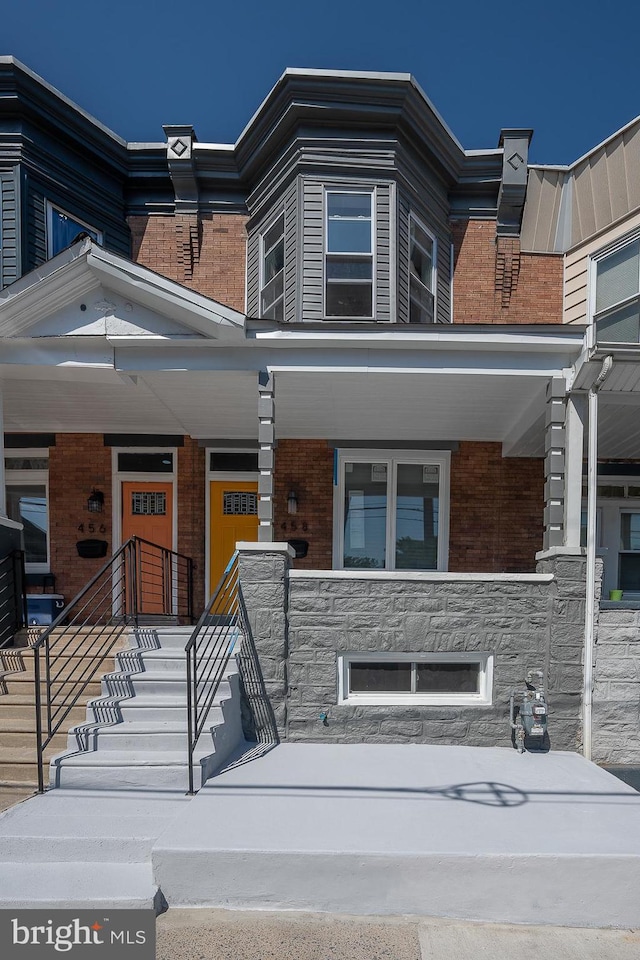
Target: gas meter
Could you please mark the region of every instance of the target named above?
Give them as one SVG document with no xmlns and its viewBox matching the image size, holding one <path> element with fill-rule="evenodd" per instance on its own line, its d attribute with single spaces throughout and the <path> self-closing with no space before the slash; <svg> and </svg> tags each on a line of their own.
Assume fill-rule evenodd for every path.
<svg viewBox="0 0 640 960">
<path fill-rule="evenodd" d="M 547 722 L 548 714 L 548 707 L 544 691 L 544 675 L 542 670 L 529 670 L 526 675 L 524 689 L 515 688 L 510 697 L 510 724 L 514 734 L 515 745 L 519 753 L 529 750 L 548 750 Z"/>
</svg>

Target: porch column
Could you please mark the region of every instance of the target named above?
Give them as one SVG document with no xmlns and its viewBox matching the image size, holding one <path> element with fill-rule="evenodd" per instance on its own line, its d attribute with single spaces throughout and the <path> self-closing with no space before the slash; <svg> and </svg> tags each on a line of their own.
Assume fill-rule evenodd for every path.
<svg viewBox="0 0 640 960">
<path fill-rule="evenodd" d="M 543 547 L 545 551 L 555 547 L 561 547 L 565 545 L 566 449 L 566 384 L 564 378 L 554 378 L 548 383 L 545 424 L 545 451 L 544 472 L 545 478 L 544 497 L 545 501 L 544 516 L 544 532 Z"/>
<path fill-rule="evenodd" d="M 565 545 L 570 552 L 578 552 L 581 547 L 581 532 L 584 434 L 586 407 L 584 395 L 569 395 L 566 404 L 565 435 L 565 487 L 564 510 Z"/>
<path fill-rule="evenodd" d="M 258 417 L 259 421 L 258 436 L 259 449 L 258 458 L 259 477 L 258 482 L 258 542 L 273 542 L 273 479 L 274 457 L 275 385 L 273 375 L 266 371 L 260 371 L 258 377 Z"/>
<path fill-rule="evenodd" d="M 3 402 L 2 385 L 0 382 L 0 516 L 7 517 L 6 506 L 5 462 L 4 435 L 4 423 Z"/>
</svg>

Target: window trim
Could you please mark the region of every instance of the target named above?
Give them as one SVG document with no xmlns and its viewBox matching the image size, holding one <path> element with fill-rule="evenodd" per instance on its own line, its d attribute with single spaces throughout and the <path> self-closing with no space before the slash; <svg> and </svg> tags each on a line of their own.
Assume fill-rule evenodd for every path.
<svg viewBox="0 0 640 960">
<path fill-rule="evenodd" d="M 408 311 L 407 315 L 409 324 L 410 322 L 412 297 L 411 296 L 411 283 L 412 279 L 411 266 L 411 226 L 413 221 L 431 240 L 432 244 L 432 251 L 431 258 L 432 262 L 431 277 L 431 289 L 428 289 L 424 283 L 417 277 L 414 278 L 421 286 L 428 290 L 433 300 L 433 315 L 430 325 L 437 323 L 437 238 L 426 226 L 422 220 L 411 210 L 408 219 L 408 244 L 407 248 L 408 254 L 407 266 L 408 274 Z M 416 324 L 416 326 L 424 326 L 427 324 Z M 419 243 L 420 249 L 423 249 Z"/>
<path fill-rule="evenodd" d="M 70 219 L 75 223 L 89 231 L 96 233 L 97 243 L 103 244 L 103 233 L 94 226 L 84 221 L 71 213 L 52 201 L 46 200 L 46 237 L 47 259 L 51 259 L 55 255 L 52 251 L 53 245 L 53 213 L 54 211 Z"/>
<path fill-rule="evenodd" d="M 598 269 L 598 265 L 609 257 L 621 251 L 627 246 L 640 241 L 640 229 L 636 229 L 630 233 L 613 241 L 599 250 L 589 255 L 588 260 L 588 320 L 592 330 L 593 344 L 599 339 L 597 335 L 597 322 L 605 318 L 610 314 L 635 302 L 640 303 L 640 266 L 638 281 L 638 292 L 622 299 L 597 313 L 596 308 Z M 601 343 L 623 343 L 636 341 L 609 341 L 602 338 Z"/>
<path fill-rule="evenodd" d="M 424 572 L 446 572 L 448 568 L 449 535 L 450 479 L 451 451 L 430 451 L 346 448 L 341 448 L 336 451 L 337 482 L 334 486 L 333 534 L 333 570 L 351 570 L 344 567 L 344 512 L 345 478 L 344 463 L 349 462 L 386 462 L 395 479 L 395 462 L 439 466 L 439 520 L 437 565 L 434 571 Z M 395 552 L 389 549 L 389 545 L 394 543 L 396 496 L 396 484 L 395 480 L 387 502 L 386 553 L 386 562 L 384 570 L 395 572 L 399 578 L 405 573 L 420 571 L 399 570 L 389 565 L 392 557 L 395 564 Z"/>
<path fill-rule="evenodd" d="M 47 558 L 46 562 L 25 562 L 25 572 L 37 574 L 42 573 L 51 573 L 51 542 L 50 535 L 51 527 L 49 477 L 49 468 L 32 470 L 24 469 L 13 470 L 4 468 L 5 488 L 8 492 L 8 487 L 19 485 L 44 486 L 47 510 L 47 525 L 46 532 Z M 4 452 L 5 460 L 19 454 L 21 459 L 38 458 L 49 459 L 50 453 L 49 448 L 20 448 L 15 451 L 11 448 L 6 448 Z"/>
<path fill-rule="evenodd" d="M 271 305 L 271 310 L 280 301 L 282 301 L 282 307 L 283 321 L 285 316 L 285 279 L 286 265 L 285 254 L 286 220 L 284 207 L 281 207 L 275 215 L 267 221 L 264 227 L 260 230 L 259 237 L 259 268 L 258 301 L 258 316 L 262 319 L 272 319 L 264 315 L 262 302 L 263 292 L 266 286 L 264 272 L 265 251 L 265 239 L 266 235 L 276 224 L 281 217 L 283 221 L 282 239 L 283 247 L 283 265 L 282 269 L 283 281 L 283 287 L 282 294 Z M 271 280 L 275 279 L 276 274 Z M 272 322 L 279 322 L 275 320 Z"/>
<path fill-rule="evenodd" d="M 484 707 L 493 705 L 493 695 L 494 654 L 486 651 L 400 653 L 393 651 L 350 651 L 338 655 L 338 686 L 337 701 L 338 705 L 397 705 L 454 706 Z M 387 693 L 349 693 L 349 669 L 351 663 L 382 662 L 396 662 L 425 663 L 476 663 L 480 664 L 478 693 L 446 693 L 440 694 L 428 693 L 400 693 L 396 691 Z"/>
<path fill-rule="evenodd" d="M 377 192 L 375 186 L 356 186 L 352 184 L 346 187 L 335 184 L 327 185 L 323 186 L 323 283 L 322 304 L 323 318 L 330 322 L 334 321 L 369 322 L 375 321 L 377 310 L 376 298 L 377 278 L 377 258 L 376 253 L 377 225 L 376 213 L 377 203 Z M 359 283 L 363 286 L 371 283 L 371 315 L 363 316 L 327 315 L 327 264 L 329 256 L 353 256 L 363 261 L 369 256 L 371 260 L 371 281 L 331 281 L 335 283 Z M 350 252 L 342 253 L 335 251 L 328 251 L 329 227 L 329 203 L 328 198 L 330 194 L 343 194 L 369 196 L 371 205 L 371 254 L 366 254 Z"/>
</svg>

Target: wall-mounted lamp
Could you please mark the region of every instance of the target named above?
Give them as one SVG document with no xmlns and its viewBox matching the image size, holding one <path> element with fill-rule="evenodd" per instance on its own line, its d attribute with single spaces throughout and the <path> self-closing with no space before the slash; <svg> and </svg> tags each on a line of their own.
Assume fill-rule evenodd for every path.
<svg viewBox="0 0 640 960">
<path fill-rule="evenodd" d="M 87 501 L 87 511 L 94 513 L 102 513 L 104 508 L 104 493 L 94 488 L 91 493 Z"/>
<path fill-rule="evenodd" d="M 291 490 L 289 493 L 287 501 L 287 509 L 288 513 L 292 515 L 297 513 L 298 504 L 298 500 L 297 495 L 295 491 Z"/>
</svg>

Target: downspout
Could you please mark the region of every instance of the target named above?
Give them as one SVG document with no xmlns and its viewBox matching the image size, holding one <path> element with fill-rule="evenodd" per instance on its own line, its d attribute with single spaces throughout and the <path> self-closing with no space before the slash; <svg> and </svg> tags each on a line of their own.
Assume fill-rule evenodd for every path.
<svg viewBox="0 0 640 960">
<path fill-rule="evenodd" d="M 609 355 L 604 358 L 601 369 L 588 393 L 588 418 L 587 537 L 585 623 L 584 656 L 583 720 L 583 752 L 586 759 L 590 760 L 592 752 L 593 663 L 595 642 L 595 581 L 596 535 L 597 472 L 598 450 L 598 392 L 611 371 L 613 364 L 613 356 Z"/>
</svg>

